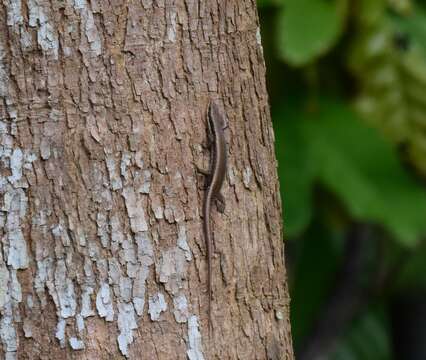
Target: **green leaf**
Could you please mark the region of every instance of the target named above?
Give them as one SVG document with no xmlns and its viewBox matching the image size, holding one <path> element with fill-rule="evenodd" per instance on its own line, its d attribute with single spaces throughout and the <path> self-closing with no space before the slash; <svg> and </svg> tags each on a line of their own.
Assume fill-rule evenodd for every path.
<svg viewBox="0 0 426 360">
<path fill-rule="evenodd" d="M 322 101 L 316 111 L 292 110 L 288 107 L 280 113 L 274 115 L 277 138 L 283 139 L 284 144 L 277 143 L 277 156 L 279 160 L 279 170 L 284 208 L 285 231 L 288 237 L 300 234 L 309 223 L 312 211 L 312 202 L 311 198 L 314 184 L 319 182 L 335 195 L 345 207 L 347 212 L 356 219 L 381 225 L 403 245 L 412 246 L 416 244 L 422 235 L 426 233 L 426 192 L 423 187 L 411 178 L 402 166 L 397 155 L 391 145 L 376 130 L 365 125 L 351 109 L 340 103 L 333 101 Z"/>
<path fill-rule="evenodd" d="M 316 147 L 317 155 L 322 163 L 320 179 L 323 183 L 339 196 L 351 214 L 356 218 L 363 220 L 369 220 L 382 225 L 398 240 L 406 245 L 414 245 L 426 230 L 426 193 L 422 187 L 414 181 L 402 167 L 396 154 L 389 143 L 382 138 L 377 131 L 364 125 L 354 112 L 337 103 L 323 104 L 327 109 L 319 114 L 320 120 L 313 125 L 313 137 L 317 143 Z"/>
<path fill-rule="evenodd" d="M 284 8 L 279 12 L 277 21 L 278 27 L 277 41 L 279 55 L 286 61 L 291 64 L 297 66 L 305 65 L 320 56 L 326 53 L 336 42 L 342 32 L 347 8 L 347 0 L 286 0 Z"/>
<path fill-rule="evenodd" d="M 397 240 L 406 245 L 413 246 L 426 231 L 426 191 L 411 178 L 401 165 L 397 156 L 390 144 L 381 137 L 377 131 L 364 125 L 351 110 L 338 103 L 329 102 L 323 104 L 323 108 L 318 114 L 318 119 L 311 126 L 313 144 L 317 158 L 321 163 L 319 178 L 322 183 L 332 191 L 337 194 L 348 210 L 355 218 L 380 224 L 393 234 Z"/>
</svg>

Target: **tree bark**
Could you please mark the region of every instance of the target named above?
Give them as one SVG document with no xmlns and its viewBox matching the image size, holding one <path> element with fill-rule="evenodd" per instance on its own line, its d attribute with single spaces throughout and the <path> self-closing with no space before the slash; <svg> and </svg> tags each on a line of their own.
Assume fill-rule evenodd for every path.
<svg viewBox="0 0 426 360">
<path fill-rule="evenodd" d="M 119 0 L 112 2 L 101 0 L 3 0 L 0 13 L 0 236 L 0 338 L 2 359 L 149 359 L 292 359 L 288 296 L 283 255 L 281 212 L 272 131 L 265 85 L 265 72 L 255 2 L 246 0 L 216 1 Z M 210 99 L 216 99 L 228 119 L 229 167 L 223 191 L 228 201 L 224 215 L 212 210 L 212 225 L 214 230 L 212 336 L 208 338 L 205 246 L 202 227 L 203 178 L 197 175 L 196 166 L 208 167 L 210 151 L 206 148 L 207 106 Z"/>
</svg>

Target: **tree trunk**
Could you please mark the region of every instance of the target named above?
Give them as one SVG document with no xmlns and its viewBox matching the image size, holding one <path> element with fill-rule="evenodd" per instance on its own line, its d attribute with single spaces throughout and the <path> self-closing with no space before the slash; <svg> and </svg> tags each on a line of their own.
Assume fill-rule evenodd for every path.
<svg viewBox="0 0 426 360">
<path fill-rule="evenodd" d="M 265 85 L 265 72 L 255 4 L 251 1 L 168 1 L 38 0 L 3 0 L 0 15 L 0 242 L 0 335 L 2 359 L 133 359 L 293 359 L 281 231 L 281 212 L 272 131 Z M 225 214 L 212 210 L 212 226 L 214 230 L 212 332 L 209 340 L 207 321 L 207 267 L 201 214 L 204 179 L 196 173 L 196 166 L 207 167 L 210 153 L 207 144 L 207 104 L 214 98 L 228 119 L 229 166 L 223 192 L 227 199 Z"/>
</svg>

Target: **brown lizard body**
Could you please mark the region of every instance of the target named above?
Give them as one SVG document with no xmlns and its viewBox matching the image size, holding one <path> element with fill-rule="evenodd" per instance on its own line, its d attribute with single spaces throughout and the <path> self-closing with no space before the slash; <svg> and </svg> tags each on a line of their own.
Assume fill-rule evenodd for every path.
<svg viewBox="0 0 426 360">
<path fill-rule="evenodd" d="M 213 200 L 219 201 L 218 208 L 220 212 L 224 212 L 224 198 L 220 192 L 226 175 L 227 163 L 227 146 L 224 131 L 226 127 L 225 120 L 218 107 L 214 102 L 211 102 L 209 108 L 209 114 L 208 118 L 210 133 L 212 137 L 213 145 L 212 150 L 211 171 L 208 175 L 210 180 L 205 196 L 203 208 L 203 230 L 206 243 L 208 268 L 208 316 L 209 334 L 211 327 L 212 278 L 212 233 L 210 221 L 210 213 Z"/>
</svg>

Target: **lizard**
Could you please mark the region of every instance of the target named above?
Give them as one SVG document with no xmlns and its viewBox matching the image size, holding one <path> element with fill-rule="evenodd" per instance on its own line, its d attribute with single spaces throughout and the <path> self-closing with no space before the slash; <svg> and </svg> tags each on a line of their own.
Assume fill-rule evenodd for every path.
<svg viewBox="0 0 426 360">
<path fill-rule="evenodd" d="M 206 244 L 207 254 L 207 268 L 208 314 L 208 326 L 210 335 L 212 325 L 211 318 L 212 288 L 212 234 L 210 213 L 211 213 L 212 202 L 216 200 L 217 209 L 223 214 L 225 206 L 224 196 L 220 192 L 225 179 L 227 167 L 227 145 L 224 131 L 226 128 L 225 120 L 217 104 L 212 100 L 209 105 L 208 116 L 209 139 L 212 147 L 211 156 L 210 172 L 200 169 L 198 170 L 208 177 L 209 183 L 205 194 L 203 206 L 203 232 Z"/>
</svg>

